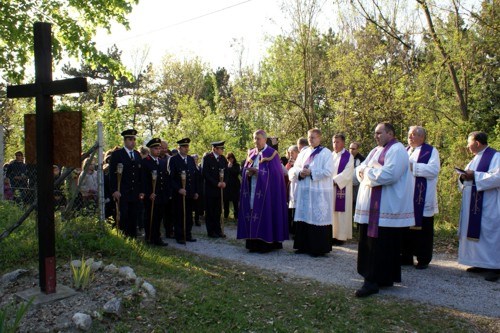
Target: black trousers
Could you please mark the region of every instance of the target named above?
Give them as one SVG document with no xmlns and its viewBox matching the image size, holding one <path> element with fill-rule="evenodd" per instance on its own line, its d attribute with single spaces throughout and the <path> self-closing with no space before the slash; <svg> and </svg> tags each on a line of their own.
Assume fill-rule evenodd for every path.
<svg viewBox="0 0 500 333">
<path fill-rule="evenodd" d="M 161 241 L 161 234 L 160 229 L 162 220 L 164 216 L 165 210 L 165 205 L 157 202 L 155 202 L 154 206 L 152 205 L 152 201 L 147 197 L 144 201 L 144 218 L 145 240 L 152 243 L 157 243 Z M 153 212 L 151 211 L 153 206 Z"/>
<path fill-rule="evenodd" d="M 133 238 L 137 238 L 137 216 L 139 208 L 139 200 L 131 201 L 121 200 L 119 205 L 120 209 L 120 215 L 119 228 L 124 234 L 126 236 Z"/>
<path fill-rule="evenodd" d="M 175 211 L 175 217 L 174 231 L 176 240 L 181 241 L 185 239 L 188 240 L 192 238 L 192 234 L 191 232 L 193 224 L 193 208 L 195 203 L 195 199 L 185 197 L 185 212 L 183 205 L 183 196 L 176 194 L 173 198 L 173 208 Z M 185 217 L 185 229 L 186 233 L 184 236 L 184 215 Z"/>
<path fill-rule="evenodd" d="M 332 248 L 332 224 L 321 226 L 314 225 L 303 222 L 295 222 L 296 230 L 295 229 L 294 249 L 314 255 L 322 255 L 331 252 Z"/>
<path fill-rule="evenodd" d="M 400 246 L 401 238 L 401 234 L 404 228 L 399 228 L 379 227 L 378 232 L 378 238 L 368 237 L 367 233 L 368 229 L 368 224 L 359 224 L 359 235 L 358 252 L 357 269 L 358 273 L 364 277 L 365 281 L 376 283 L 380 286 L 392 286 L 394 282 L 401 282 Z"/>
<path fill-rule="evenodd" d="M 221 219 L 220 221 L 222 211 L 221 200 L 221 196 L 206 196 L 206 203 L 205 212 L 206 210 L 205 222 L 208 236 L 214 236 L 222 234 L 221 223 Z"/>
<path fill-rule="evenodd" d="M 293 235 L 295 234 L 296 223 L 294 222 L 295 208 L 288 208 L 288 217 L 289 233 Z"/>
<path fill-rule="evenodd" d="M 165 230 L 165 236 L 168 237 L 174 237 L 174 226 L 176 219 L 174 206 L 172 198 L 169 198 L 164 206 L 163 223 Z M 182 208 L 182 203 L 181 205 L 181 210 Z"/>
<path fill-rule="evenodd" d="M 237 198 L 233 200 L 224 200 L 224 217 L 227 218 L 229 217 L 229 212 L 230 210 L 229 207 L 231 201 L 233 205 L 234 217 L 236 220 L 238 216 L 239 200 L 239 198 Z"/>
<path fill-rule="evenodd" d="M 434 231 L 434 216 L 430 217 L 423 217 L 421 230 L 417 230 L 409 228 L 403 231 L 402 235 L 401 256 L 401 262 L 404 264 L 413 264 L 413 256 L 417 257 L 418 264 L 425 265 L 429 264 L 432 260 Z"/>
</svg>

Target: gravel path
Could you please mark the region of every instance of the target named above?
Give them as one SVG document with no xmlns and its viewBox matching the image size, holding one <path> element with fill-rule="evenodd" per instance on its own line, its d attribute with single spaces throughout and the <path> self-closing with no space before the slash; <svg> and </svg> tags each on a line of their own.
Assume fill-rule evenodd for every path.
<svg viewBox="0 0 500 333">
<path fill-rule="evenodd" d="M 186 247 L 168 239 L 169 246 L 201 255 L 229 260 L 259 268 L 286 274 L 296 277 L 313 279 L 321 282 L 345 287 L 354 290 L 360 287 L 362 283 L 362 277 L 356 273 L 356 262 L 357 250 L 356 243 L 341 247 L 334 247 L 332 252 L 326 257 L 314 258 L 304 254 L 295 254 L 293 250 L 293 241 L 284 241 L 284 249 L 265 254 L 249 253 L 244 247 L 244 241 L 236 241 L 236 231 L 234 225 L 227 226 L 225 230 L 228 239 L 207 239 L 204 224 L 200 227 L 193 227 L 193 235 L 199 240 L 194 243 L 188 243 Z M 415 300 L 434 305 L 447 307 L 474 314 L 482 315 L 494 318 L 500 318 L 500 282 L 491 282 L 485 281 L 482 275 L 465 272 L 465 266 L 458 264 L 456 256 L 436 254 L 427 270 L 417 270 L 412 267 L 404 266 L 402 270 L 402 282 L 394 287 L 381 289 L 378 295 L 389 295 L 411 300 Z"/>
</svg>

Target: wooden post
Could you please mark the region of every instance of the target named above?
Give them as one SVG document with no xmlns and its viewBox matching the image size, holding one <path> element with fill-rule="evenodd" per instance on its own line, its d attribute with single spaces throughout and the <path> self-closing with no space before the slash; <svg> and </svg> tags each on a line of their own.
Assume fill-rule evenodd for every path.
<svg viewBox="0 0 500 333">
<path fill-rule="evenodd" d="M 34 26 L 35 79 L 35 84 L 12 86 L 7 86 L 7 97 L 11 98 L 30 97 L 36 97 L 36 133 L 37 145 L 36 149 L 37 155 L 37 218 L 39 245 L 39 281 L 41 291 L 47 294 L 56 293 L 56 278 L 54 204 L 54 190 L 52 169 L 54 152 L 53 147 L 53 100 L 52 95 L 87 91 L 87 83 L 85 78 L 79 78 L 56 81 L 52 81 L 51 27 L 48 23 L 36 22 Z"/>
</svg>

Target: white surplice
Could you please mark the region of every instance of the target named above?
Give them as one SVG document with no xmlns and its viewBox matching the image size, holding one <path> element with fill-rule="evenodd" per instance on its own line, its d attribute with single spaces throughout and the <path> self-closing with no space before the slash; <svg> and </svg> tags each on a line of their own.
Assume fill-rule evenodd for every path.
<svg viewBox="0 0 500 333">
<path fill-rule="evenodd" d="M 324 148 L 316 155 L 308 167 L 311 171 L 311 175 L 303 179 L 299 180 L 299 173 L 304 167 L 306 161 L 313 151 L 313 147 L 307 147 L 300 152 L 293 166 L 289 171 L 289 177 L 290 181 L 297 181 L 297 187 L 295 201 L 296 207 L 294 220 L 320 226 L 330 225 L 332 222 L 332 217 L 333 209 L 332 205 L 333 195 L 333 184 L 332 180 L 333 162 L 330 149 Z"/>
<path fill-rule="evenodd" d="M 403 145 L 399 141 L 390 147 L 385 156 L 384 166 L 382 166 L 378 163 L 378 159 L 384 148 L 379 146 L 373 149 L 363 163 L 355 169 L 358 179 L 360 183 L 355 212 L 354 221 L 363 224 L 368 224 L 372 188 L 376 186 L 382 186 L 381 202 L 380 209 L 379 226 L 384 227 L 400 227 L 415 226 L 413 203 L 413 197 L 412 176 L 409 169 L 409 162 L 408 153 Z M 358 174 L 364 170 L 364 178 L 362 179 Z"/>
<path fill-rule="evenodd" d="M 352 182 L 354 170 L 354 157 L 349 153 L 349 160 L 344 169 L 341 173 L 338 173 L 339 166 L 342 154 L 347 150 L 343 149 L 341 152 L 332 152 L 333 164 L 333 181 L 337 186 L 341 190 L 345 188 L 345 212 L 335 211 L 335 205 L 336 201 L 335 194 L 335 187 L 334 185 L 333 204 L 333 214 L 332 218 L 333 230 L 333 238 L 344 241 L 352 238 L 352 211 L 353 189 L 353 182 Z"/>
<path fill-rule="evenodd" d="M 436 148 L 433 147 L 430 159 L 427 164 L 423 163 L 417 163 L 418 158 L 421 150 L 421 146 L 414 148 L 414 151 L 410 154 L 409 159 L 410 164 L 413 164 L 412 178 L 413 182 L 412 188 L 414 189 L 415 185 L 415 177 L 424 177 L 427 181 L 427 185 L 423 215 L 426 217 L 431 217 L 438 213 L 437 188 L 438 176 L 440 169 L 440 161 L 439 154 Z"/>
<path fill-rule="evenodd" d="M 480 236 L 479 240 L 472 240 L 467 238 L 467 231 L 468 227 L 471 195 L 473 182 L 469 181 L 459 182 L 459 188 L 462 192 L 462 200 L 459 229 L 459 241 L 458 262 L 465 265 L 484 268 L 500 269 L 500 154 L 498 151 L 491 161 L 487 172 L 480 172 L 476 171 L 484 150 L 475 156 L 465 169 L 469 169 L 474 171 L 474 177 L 477 191 L 483 191 L 483 201 Z"/>
</svg>

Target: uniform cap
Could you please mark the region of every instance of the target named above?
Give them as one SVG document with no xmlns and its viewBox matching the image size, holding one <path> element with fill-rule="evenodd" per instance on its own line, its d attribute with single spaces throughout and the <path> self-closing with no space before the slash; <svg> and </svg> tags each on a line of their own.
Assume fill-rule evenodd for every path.
<svg viewBox="0 0 500 333">
<path fill-rule="evenodd" d="M 161 139 L 159 138 L 154 138 L 152 139 L 145 145 L 149 148 L 160 146 L 161 146 Z"/>
<path fill-rule="evenodd" d="M 211 142 L 211 145 L 215 148 L 224 148 L 225 141 L 218 141 L 214 142 Z"/>
<path fill-rule="evenodd" d="M 177 142 L 178 145 L 181 146 L 188 146 L 191 140 L 188 138 L 184 138 L 178 141 Z"/>
<path fill-rule="evenodd" d="M 135 129 L 126 129 L 128 130 L 124 130 L 121 134 L 124 138 L 130 137 L 134 137 L 135 139 L 137 132 Z"/>
</svg>

